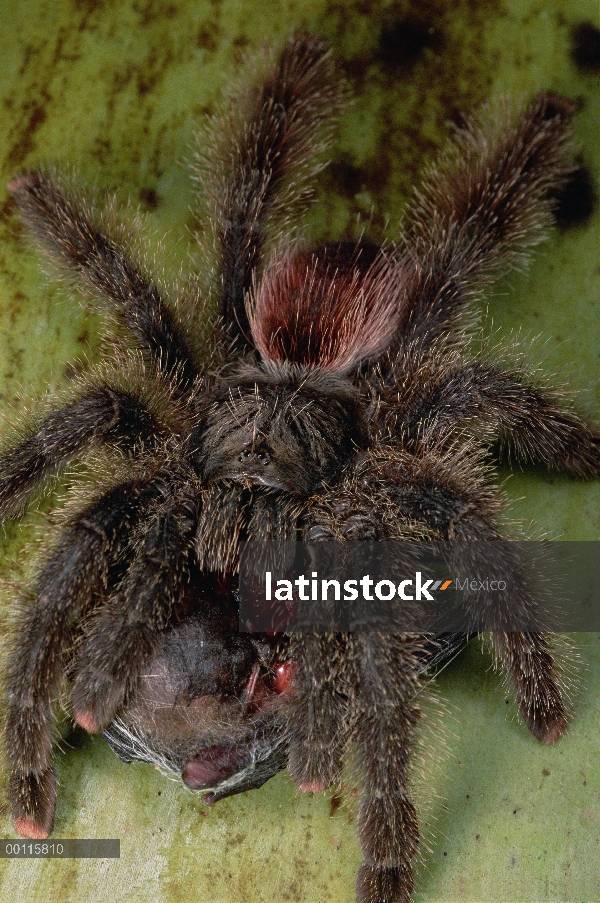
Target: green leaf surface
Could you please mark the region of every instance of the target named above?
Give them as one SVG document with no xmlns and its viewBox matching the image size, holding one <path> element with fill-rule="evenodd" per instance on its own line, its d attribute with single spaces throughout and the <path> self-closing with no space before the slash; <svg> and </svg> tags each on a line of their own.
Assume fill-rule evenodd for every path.
<svg viewBox="0 0 600 903">
<path fill-rule="evenodd" d="M 330 38 L 356 99 L 341 123 L 331 166 L 319 176 L 318 202 L 309 212 L 309 235 L 319 239 L 355 235 L 363 227 L 377 238 L 394 236 L 413 183 L 449 133 L 451 123 L 486 99 L 505 94 L 526 99 L 542 88 L 558 91 L 578 100 L 574 128 L 592 185 L 598 186 L 599 70 L 575 63 L 572 29 L 585 21 L 597 28 L 597 4 L 587 0 L 452 0 L 268 0 L 30 0 L 0 5 L 0 186 L 17 172 L 43 164 L 76 174 L 76 181 L 100 194 L 110 190 L 125 207 L 129 198 L 147 214 L 149 248 L 166 277 L 190 266 L 193 189 L 184 161 L 192 156 L 194 134 L 232 79 L 241 55 L 302 25 L 317 29 Z M 54 837 L 119 837 L 120 860 L 0 860 L 0 899 L 5 903 L 69 903 L 105 899 L 134 903 L 274 903 L 351 903 L 360 855 L 354 825 L 357 790 L 349 774 L 339 795 L 300 795 L 285 774 L 260 789 L 205 808 L 194 794 L 145 765 L 122 765 L 104 743 L 65 726 L 57 764 L 61 784 Z M 430 850 L 423 850 L 415 901 L 600 901 L 600 637 L 588 634 L 573 638 L 580 661 L 573 676 L 572 727 L 554 747 L 540 746 L 520 723 L 487 654 L 475 642 L 436 680 L 436 700 L 425 703 L 424 753 L 415 789 Z M 488 326 L 499 342 L 520 330 L 527 339 L 538 336 L 529 357 L 577 394 L 581 409 L 598 418 L 600 335 L 597 190 L 584 183 L 573 203 L 571 221 L 542 246 L 528 272 L 498 285 L 490 295 Z M 18 418 L 26 404 L 67 384 L 77 370 L 99 357 L 99 319 L 48 277 L 3 188 L 0 192 L 0 405 L 9 420 Z M 600 483 L 581 483 L 534 468 L 511 475 L 506 485 L 515 518 L 552 538 L 597 541 L 600 533 Z M 1 631 L 6 634 L 15 585 L 32 571 L 34 556 L 29 543 L 52 539 L 44 519 L 33 510 L 20 525 L 10 525 L 3 541 Z M 12 838 L 3 776 L 0 835 Z"/>
</svg>

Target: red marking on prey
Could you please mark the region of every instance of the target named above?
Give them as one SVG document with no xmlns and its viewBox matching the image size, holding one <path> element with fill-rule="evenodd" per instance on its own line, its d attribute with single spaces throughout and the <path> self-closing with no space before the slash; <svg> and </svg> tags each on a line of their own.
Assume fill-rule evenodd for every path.
<svg viewBox="0 0 600 903">
<path fill-rule="evenodd" d="M 275 665 L 274 671 L 263 675 L 260 664 L 255 664 L 247 684 L 244 696 L 244 712 L 246 716 L 257 713 L 273 702 L 276 697 L 294 692 L 293 679 L 297 669 L 295 664 L 290 662 L 282 662 Z"/>
<path fill-rule="evenodd" d="M 182 774 L 182 779 L 188 788 L 195 790 L 211 787 L 235 773 L 248 760 L 248 750 L 244 747 L 221 745 L 216 745 L 204 749 L 185 764 Z"/>
<path fill-rule="evenodd" d="M 258 663 L 254 665 L 246 690 L 245 697 L 245 709 L 246 711 L 250 709 L 256 691 L 258 679 L 260 675 L 260 666 Z"/>
<path fill-rule="evenodd" d="M 297 667 L 295 663 L 291 662 L 285 662 L 278 665 L 275 669 L 275 677 L 271 688 L 277 693 L 282 694 L 292 693 L 294 689 L 293 684 L 293 680 L 297 671 Z"/>
</svg>

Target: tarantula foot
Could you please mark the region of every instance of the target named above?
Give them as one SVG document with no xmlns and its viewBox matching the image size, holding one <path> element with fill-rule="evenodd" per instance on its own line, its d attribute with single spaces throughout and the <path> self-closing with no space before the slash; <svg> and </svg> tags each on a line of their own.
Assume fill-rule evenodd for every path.
<svg viewBox="0 0 600 903">
<path fill-rule="evenodd" d="M 336 754 L 336 750 L 324 749 L 316 751 L 312 750 L 308 753 L 304 751 L 300 755 L 292 746 L 289 753 L 288 766 L 291 776 L 299 790 L 303 792 L 311 792 L 316 793 L 325 791 L 330 787 L 339 783 L 341 772 L 341 754 Z"/>
<path fill-rule="evenodd" d="M 56 777 L 53 769 L 49 768 L 39 776 L 31 773 L 27 774 L 13 772 L 10 783 L 10 791 L 13 821 L 16 832 L 22 836 L 34 840 L 42 840 L 48 837 L 53 828 L 56 799 Z"/>
<path fill-rule="evenodd" d="M 567 726 L 567 722 L 566 718 L 561 721 L 557 721 L 548 727 L 545 734 L 537 737 L 544 745 L 551 745 L 562 736 Z"/>
<path fill-rule="evenodd" d="M 84 711 L 80 712 L 74 712 L 74 720 L 78 725 L 91 734 L 100 733 L 103 729 L 91 712 Z"/>
<path fill-rule="evenodd" d="M 551 719 L 546 717 L 539 723 L 529 723 L 528 726 L 531 732 L 537 740 L 546 745 L 551 745 L 562 736 L 567 727 L 568 723 L 565 712 L 560 712 Z"/>
<path fill-rule="evenodd" d="M 561 702 L 557 706 L 548 711 L 528 713 L 523 713 L 527 726 L 535 738 L 542 743 L 546 745 L 551 745 L 562 736 L 568 725 L 567 717 Z"/>
<path fill-rule="evenodd" d="M 583 444 L 580 448 L 573 450 L 566 462 L 565 469 L 576 477 L 587 478 L 600 477 L 600 436 L 596 435 L 591 435 L 588 443 Z"/>
<path fill-rule="evenodd" d="M 375 867 L 363 862 L 358 870 L 356 886 L 356 897 L 357 903 L 411 903 L 411 896 L 413 885 L 412 870 L 408 867 L 393 867 L 389 868 Z"/>
<path fill-rule="evenodd" d="M 71 692 L 71 703 L 74 721 L 89 733 L 99 733 L 110 725 L 123 701 L 125 690 L 122 684 L 109 678 L 94 681 L 92 688 L 86 676 L 80 672 L 73 685 Z"/>
<path fill-rule="evenodd" d="M 312 782 L 308 781 L 308 782 L 299 783 L 297 786 L 301 792 L 307 792 L 316 793 L 323 792 L 328 789 L 329 785 L 325 782 L 313 781 Z"/>
</svg>

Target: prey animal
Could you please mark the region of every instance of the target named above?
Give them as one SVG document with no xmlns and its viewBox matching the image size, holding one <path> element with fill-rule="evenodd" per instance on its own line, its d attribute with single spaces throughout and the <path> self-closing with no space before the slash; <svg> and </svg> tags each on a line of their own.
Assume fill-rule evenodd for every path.
<svg viewBox="0 0 600 903">
<path fill-rule="evenodd" d="M 600 475 L 600 437 L 557 393 L 532 383 L 523 368 L 474 349 L 478 301 L 490 280 L 522 265 L 551 226 L 553 203 L 575 166 L 568 127 L 573 105 L 560 95 L 539 94 L 522 110 L 484 108 L 466 122 L 427 174 L 394 245 L 382 249 L 367 241 L 312 246 L 302 239 L 297 223 L 324 148 L 347 91 L 323 39 L 298 32 L 276 53 L 266 54 L 214 123 L 212 144 L 202 143 L 197 179 L 213 229 L 214 344 L 201 355 L 185 308 L 205 301 L 200 295 L 168 297 L 111 216 L 96 215 L 82 196 L 40 170 L 15 176 L 8 187 L 37 242 L 70 281 L 107 309 L 114 333 L 107 360 L 84 375 L 70 396 L 32 420 L 0 456 L 0 515 L 19 516 L 29 496 L 82 457 L 89 474 L 76 485 L 20 612 L 9 661 L 6 743 L 12 770 L 10 789 L 15 829 L 26 838 L 46 838 L 53 828 L 57 784 L 52 754 L 55 707 L 61 694 L 73 719 L 90 733 L 105 731 L 124 757 L 135 757 L 137 741 L 213 800 L 258 785 L 286 764 L 300 790 L 320 791 L 337 783 L 350 745 L 362 776 L 358 827 L 364 859 L 357 876 L 358 903 L 409 903 L 420 833 L 407 779 L 424 670 L 443 653 L 444 638 L 408 632 L 238 634 L 235 605 L 241 541 L 499 540 L 501 501 L 488 463 L 497 451 L 586 479 Z M 514 689 L 520 714 L 535 737 L 544 744 L 557 741 L 567 724 L 559 671 L 546 634 L 496 630 L 491 641 L 500 667 Z"/>
</svg>

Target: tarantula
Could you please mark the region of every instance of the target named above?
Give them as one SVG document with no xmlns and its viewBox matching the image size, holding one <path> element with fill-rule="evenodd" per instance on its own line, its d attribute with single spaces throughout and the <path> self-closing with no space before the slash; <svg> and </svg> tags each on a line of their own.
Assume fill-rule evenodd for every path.
<svg viewBox="0 0 600 903">
<path fill-rule="evenodd" d="M 235 606 L 239 545 L 242 540 L 364 540 L 418 537 L 498 540 L 500 500 L 486 464 L 491 449 L 506 448 L 516 461 L 536 461 L 586 479 L 600 474 L 600 437 L 552 392 L 532 385 L 521 367 L 501 365 L 473 349 L 477 300 L 492 277 L 523 264 L 547 231 L 557 195 L 574 167 L 568 124 L 573 105 L 558 94 L 540 94 L 517 116 L 507 107 L 482 110 L 457 131 L 453 143 L 428 172 L 397 245 L 381 249 L 366 241 L 310 247 L 290 224 L 308 197 L 307 181 L 317 170 L 312 154 L 325 146 L 346 92 L 323 39 L 299 32 L 262 64 L 217 123 L 219 137 L 197 171 L 214 227 L 217 342 L 208 360 L 194 353 L 195 336 L 128 246 L 123 230 L 93 214 L 86 202 L 41 171 L 17 175 L 8 186 L 25 220 L 44 250 L 85 293 L 105 300 L 117 327 L 112 364 L 92 371 L 64 403 L 37 419 L 0 458 L 0 515 L 19 515 L 31 493 L 86 452 L 93 476 L 65 513 L 58 539 L 40 566 L 14 638 L 8 678 L 9 713 L 6 731 L 15 829 L 25 837 L 44 838 L 52 831 L 56 792 L 52 747 L 55 700 L 68 681 L 68 709 L 87 732 L 105 731 L 124 756 L 134 757 L 136 736 L 212 800 L 258 785 L 286 764 L 299 788 L 316 792 L 337 783 L 349 742 L 356 751 L 363 779 L 358 828 L 364 856 L 356 881 L 360 903 L 407 903 L 420 833 L 406 780 L 423 671 L 443 654 L 449 639 L 413 633 L 299 634 L 276 637 L 237 633 Z M 491 639 L 501 668 L 514 687 L 520 711 L 533 735 L 546 744 L 555 741 L 567 726 L 558 670 L 546 635 L 498 630 Z"/>
</svg>

